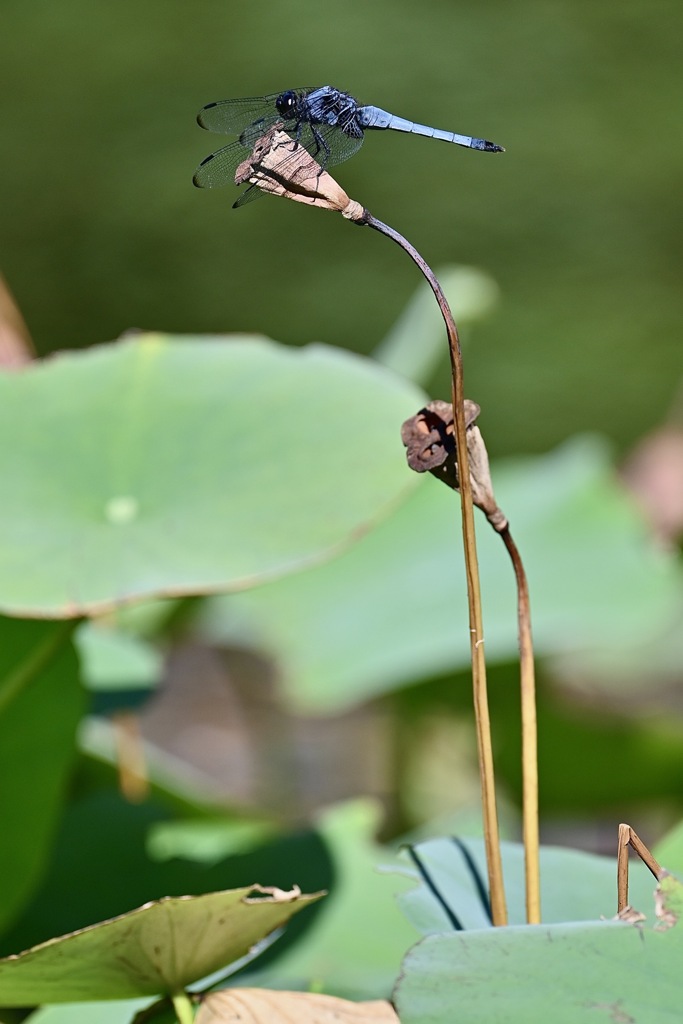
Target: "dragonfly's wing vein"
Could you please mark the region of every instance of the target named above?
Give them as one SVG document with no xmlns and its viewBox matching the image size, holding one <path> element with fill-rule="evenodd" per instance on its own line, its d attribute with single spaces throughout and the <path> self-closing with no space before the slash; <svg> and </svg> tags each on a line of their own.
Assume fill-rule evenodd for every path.
<svg viewBox="0 0 683 1024">
<path fill-rule="evenodd" d="M 277 110 L 275 104 L 278 94 L 242 99 L 224 100 L 209 104 L 202 108 L 197 116 L 197 121 L 199 125 L 209 131 L 228 134 L 239 133 L 252 122 L 268 115 L 277 116 Z"/>
<path fill-rule="evenodd" d="M 208 104 L 202 108 L 197 116 L 197 120 L 200 126 L 212 132 L 231 134 L 239 134 L 253 122 L 270 116 L 274 121 L 278 116 L 276 101 L 280 93 L 275 93 L 263 96 L 222 100 Z M 295 91 L 307 92 L 312 90 L 307 89 Z"/>
<path fill-rule="evenodd" d="M 256 185 L 250 185 L 238 198 L 233 204 L 233 208 L 239 208 L 267 194 Z"/>
<path fill-rule="evenodd" d="M 354 155 L 363 143 L 364 137 L 362 133 L 358 136 L 352 136 L 345 133 L 337 125 L 316 125 L 304 124 L 297 130 L 285 129 L 291 137 L 298 140 L 315 160 L 325 169 L 330 166 L 340 164 Z"/>
<path fill-rule="evenodd" d="M 230 183 L 234 184 L 235 173 L 238 166 L 249 156 L 250 150 L 246 148 L 238 141 L 234 141 L 207 157 L 197 168 L 193 177 L 193 183 L 198 187 L 209 188 L 218 187 Z"/>
</svg>

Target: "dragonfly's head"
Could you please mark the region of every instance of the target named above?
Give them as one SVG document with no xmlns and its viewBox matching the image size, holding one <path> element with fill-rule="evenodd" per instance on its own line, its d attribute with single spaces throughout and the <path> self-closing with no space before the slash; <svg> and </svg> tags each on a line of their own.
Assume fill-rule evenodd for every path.
<svg viewBox="0 0 683 1024">
<path fill-rule="evenodd" d="M 277 97 L 275 105 L 278 111 L 283 118 L 289 120 L 295 118 L 297 114 L 298 100 L 297 93 L 293 90 L 288 90 Z"/>
</svg>

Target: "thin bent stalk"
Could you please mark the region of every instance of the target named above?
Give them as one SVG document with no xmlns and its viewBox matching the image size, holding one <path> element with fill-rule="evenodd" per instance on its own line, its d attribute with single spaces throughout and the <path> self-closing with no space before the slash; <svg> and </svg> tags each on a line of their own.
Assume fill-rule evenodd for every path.
<svg viewBox="0 0 683 1024">
<path fill-rule="evenodd" d="M 457 329 L 452 313 L 439 283 L 429 266 L 409 242 L 399 233 L 364 210 L 361 222 L 371 227 L 395 241 L 416 263 L 431 287 L 443 317 L 448 337 L 452 374 L 452 392 L 460 494 L 469 615 L 474 707 L 476 725 L 485 843 L 493 925 L 497 926 L 507 924 L 507 915 L 495 794 L 494 770 L 487 691 L 482 612 L 471 486 L 465 422 L 462 359 Z"/>
<path fill-rule="evenodd" d="M 626 823 L 620 823 L 618 832 L 617 877 L 618 904 L 617 908 L 619 915 L 628 908 L 628 850 L 629 844 L 659 882 L 666 873 L 634 830 Z"/>
<path fill-rule="evenodd" d="M 507 526 L 500 532 L 512 561 L 516 577 L 518 604 L 518 632 L 519 640 L 522 738 L 523 820 L 523 836 L 525 855 L 526 909 L 527 923 L 538 925 L 541 921 L 539 847 L 537 730 L 535 675 L 528 585 L 526 575 L 518 549 Z"/>
</svg>

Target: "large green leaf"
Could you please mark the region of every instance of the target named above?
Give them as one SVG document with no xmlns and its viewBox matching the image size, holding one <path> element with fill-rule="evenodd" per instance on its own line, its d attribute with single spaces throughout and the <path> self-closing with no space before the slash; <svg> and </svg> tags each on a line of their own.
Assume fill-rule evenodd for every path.
<svg viewBox="0 0 683 1024">
<path fill-rule="evenodd" d="M 278 660 L 286 692 L 298 706 L 310 710 L 338 708 L 428 676 L 467 665 L 470 655 L 465 583 L 462 569 L 460 511 L 456 496 L 430 478 L 387 520 L 333 562 L 244 593 L 208 602 L 201 625 L 212 639 L 243 639 L 248 630 Z M 681 573 L 673 558 L 655 550 L 635 509 L 615 482 L 605 446 L 595 439 L 580 438 L 549 454 L 496 465 L 493 474 L 498 501 L 508 516 L 529 575 L 536 654 L 554 654 L 617 644 L 636 633 L 644 639 L 675 614 L 683 593 Z M 517 656 L 516 605 L 512 568 L 501 540 L 480 517 L 477 524 L 487 655 L 492 662 Z"/>
<path fill-rule="evenodd" d="M 618 921 L 598 921 L 558 925 L 500 928 L 427 936 L 407 954 L 394 996 L 402 1024 L 491 1024 L 498 1021 L 513 1024 L 551 1021 L 555 1024 L 593 1024 L 597 1021 L 646 1022 L 650 1024 L 677 1024 L 683 1017 L 683 994 L 680 978 L 683 949 L 683 927 L 660 924 L 651 927 Z M 680 913 L 680 884 L 669 878 L 662 886 L 665 906 L 676 916 Z"/>
<path fill-rule="evenodd" d="M 300 349 L 282 347 L 259 337 L 185 338 L 144 335 L 84 352 L 66 354 L 0 379 L 0 478 L 4 479 L 0 518 L 0 607 L 15 614 L 69 616 L 145 596 L 239 589 L 323 559 L 383 516 L 414 483 L 403 464 L 397 433 L 401 420 L 422 403 L 419 390 L 369 360 L 318 345 Z"/>
<path fill-rule="evenodd" d="M 14 918 L 36 884 L 44 865 L 62 802 L 69 771 L 76 757 L 76 731 L 86 704 L 85 693 L 80 685 L 77 661 L 69 638 L 73 624 L 28 622 L 0 617 L 0 802 L 0 819 L 4 824 L 4 837 L 0 845 L 0 930 Z"/>
<path fill-rule="evenodd" d="M 52 940 L 0 962 L 0 1005 L 20 1006 L 43 1002 L 61 1002 L 133 998 L 147 995 L 172 994 L 246 955 L 254 945 L 320 896 L 304 896 L 297 892 L 258 890 L 249 887 L 192 897 L 166 898 L 110 920 Z"/>
</svg>

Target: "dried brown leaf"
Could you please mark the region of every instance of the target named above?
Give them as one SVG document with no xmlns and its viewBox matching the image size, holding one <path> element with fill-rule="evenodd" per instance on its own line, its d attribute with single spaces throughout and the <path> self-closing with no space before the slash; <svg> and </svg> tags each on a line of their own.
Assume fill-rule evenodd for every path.
<svg viewBox="0 0 683 1024">
<path fill-rule="evenodd" d="M 313 993 L 279 991 L 255 989 L 229 989 L 209 994 L 203 1001 L 195 1019 L 195 1024 L 399 1024 L 399 1019 L 390 1003 L 382 1000 L 357 1003 L 330 996 Z"/>
</svg>

